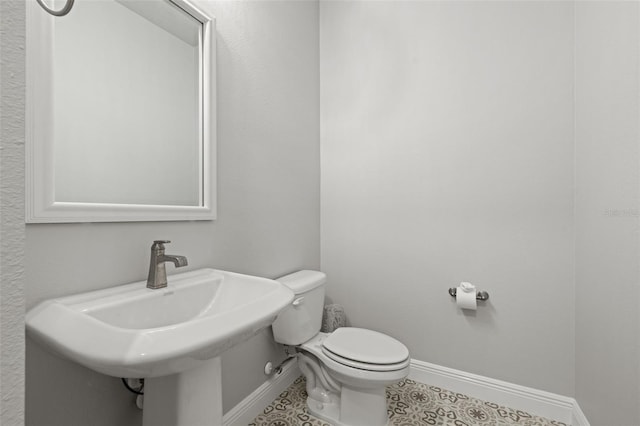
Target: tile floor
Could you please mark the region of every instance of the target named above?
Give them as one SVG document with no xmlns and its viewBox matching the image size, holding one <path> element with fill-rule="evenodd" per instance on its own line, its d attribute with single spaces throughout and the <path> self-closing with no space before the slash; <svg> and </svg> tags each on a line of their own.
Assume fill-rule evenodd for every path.
<svg viewBox="0 0 640 426">
<path fill-rule="evenodd" d="M 450 426 L 493 426 L 514 425 L 537 426 L 568 426 L 564 423 L 534 416 L 527 413 L 476 399 L 440 388 L 406 379 L 386 389 L 390 426 L 418 426 L 427 425 Z M 249 426 L 332 426 L 308 413 L 306 407 L 305 377 L 301 376 L 260 414 L 254 420 Z"/>
</svg>

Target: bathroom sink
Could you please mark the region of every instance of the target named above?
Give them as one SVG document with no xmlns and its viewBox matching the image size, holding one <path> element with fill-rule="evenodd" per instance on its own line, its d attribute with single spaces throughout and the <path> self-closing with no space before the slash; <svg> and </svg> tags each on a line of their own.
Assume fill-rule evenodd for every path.
<svg viewBox="0 0 640 426">
<path fill-rule="evenodd" d="M 273 280 L 211 269 L 201 269 L 194 271 L 170 276 L 167 288 L 154 290 L 146 288 L 146 281 L 123 285 L 107 289 L 48 300 L 29 311 L 26 318 L 27 332 L 34 338 L 64 356 L 98 372 L 117 377 L 157 377 L 183 372 L 219 355 L 224 351 L 270 325 L 280 311 L 292 301 L 294 295 L 288 288 Z"/>
</svg>

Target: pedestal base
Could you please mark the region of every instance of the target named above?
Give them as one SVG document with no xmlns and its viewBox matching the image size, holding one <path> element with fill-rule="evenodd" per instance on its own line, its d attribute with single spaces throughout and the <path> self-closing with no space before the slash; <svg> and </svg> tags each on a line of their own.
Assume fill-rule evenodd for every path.
<svg viewBox="0 0 640 426">
<path fill-rule="evenodd" d="M 143 419 L 143 426 L 222 426 L 221 364 L 219 356 L 206 361 L 200 366 L 175 375 L 145 379 Z"/>
</svg>

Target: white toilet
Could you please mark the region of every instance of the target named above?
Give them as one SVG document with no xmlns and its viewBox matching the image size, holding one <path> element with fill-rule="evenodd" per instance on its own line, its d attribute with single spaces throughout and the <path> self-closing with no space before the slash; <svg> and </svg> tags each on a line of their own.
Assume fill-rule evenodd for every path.
<svg viewBox="0 0 640 426">
<path fill-rule="evenodd" d="M 332 333 L 320 333 L 324 302 L 326 276 L 323 272 L 304 270 L 282 277 L 277 280 L 291 289 L 296 294 L 293 302 L 279 314 L 272 326 L 275 340 L 280 343 L 296 347 L 299 366 L 307 381 L 307 403 L 310 413 L 336 426 L 383 426 L 388 424 L 385 387 L 399 381 L 408 375 L 410 361 L 409 352 L 405 345 L 390 336 L 370 330 L 350 327 L 339 328 Z"/>
</svg>

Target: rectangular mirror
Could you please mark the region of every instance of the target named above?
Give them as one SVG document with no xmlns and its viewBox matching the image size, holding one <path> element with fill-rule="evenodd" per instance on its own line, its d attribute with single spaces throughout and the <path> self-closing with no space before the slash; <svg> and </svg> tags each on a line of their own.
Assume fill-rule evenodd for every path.
<svg viewBox="0 0 640 426">
<path fill-rule="evenodd" d="M 64 222 L 186 220 L 210 220 L 215 218 L 215 108 L 215 48 L 213 19 L 185 0 L 77 0 L 68 16 L 56 18 L 48 14 L 34 2 L 29 2 L 27 21 L 27 115 L 28 119 L 27 152 L 27 222 Z"/>
</svg>

